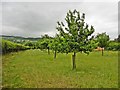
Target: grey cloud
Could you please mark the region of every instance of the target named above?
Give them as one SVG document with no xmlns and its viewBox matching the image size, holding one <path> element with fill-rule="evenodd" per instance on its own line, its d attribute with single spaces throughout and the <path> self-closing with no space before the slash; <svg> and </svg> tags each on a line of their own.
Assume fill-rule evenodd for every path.
<svg viewBox="0 0 120 90">
<path fill-rule="evenodd" d="M 60 2 L 56 3 L 51 3 L 53 2 L 47 3 L 43 2 L 39 3 L 29 2 L 31 3 L 11 3 L 7 2 L 9 3 L 3 3 L 3 8 L 2 13 L 3 17 L 3 23 L 2 25 L 6 28 L 3 28 L 3 34 L 12 35 L 20 35 L 28 37 L 29 36 L 37 37 L 43 34 L 50 34 L 52 37 L 57 32 L 55 28 L 56 26 L 56 22 L 59 21 L 64 21 L 64 19 L 68 10 L 71 10 L 76 9 L 83 13 L 83 11 L 86 15 L 86 21 L 89 25 L 93 25 L 95 27 L 96 31 L 95 33 L 97 33 L 103 31 L 108 32 L 111 36 L 112 39 L 116 37 L 117 37 L 117 14 L 117 3 L 106 3 L 108 2 L 102 3 L 89 2 L 77 3 L 69 3 L 65 2 L 61 3 Z M 114 32 L 114 35 L 111 33 Z"/>
<path fill-rule="evenodd" d="M 118 7 L 118 34 L 120 34 L 120 2 L 119 0 Z"/>
</svg>

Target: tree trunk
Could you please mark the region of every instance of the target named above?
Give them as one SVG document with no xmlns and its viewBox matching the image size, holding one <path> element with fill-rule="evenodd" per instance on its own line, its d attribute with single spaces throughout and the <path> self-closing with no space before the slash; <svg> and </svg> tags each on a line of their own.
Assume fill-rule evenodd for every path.
<svg viewBox="0 0 120 90">
<path fill-rule="evenodd" d="M 54 59 L 56 59 L 56 49 L 54 52 Z"/>
<path fill-rule="evenodd" d="M 48 54 L 50 54 L 50 51 L 48 47 Z"/>
<path fill-rule="evenodd" d="M 7 52 L 7 43 L 5 41 L 4 50 L 5 55 Z"/>
<path fill-rule="evenodd" d="M 102 57 L 103 55 L 103 48 L 102 50 Z"/>
<path fill-rule="evenodd" d="M 72 56 L 73 66 L 73 70 L 76 69 L 76 62 L 75 64 L 76 53 L 74 51 L 74 54 Z"/>
</svg>

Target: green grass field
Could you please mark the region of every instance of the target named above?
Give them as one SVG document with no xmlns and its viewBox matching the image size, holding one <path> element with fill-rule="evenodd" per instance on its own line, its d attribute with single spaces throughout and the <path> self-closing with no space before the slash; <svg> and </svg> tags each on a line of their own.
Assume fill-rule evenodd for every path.
<svg viewBox="0 0 120 90">
<path fill-rule="evenodd" d="M 77 53 L 76 62 L 77 68 L 76 70 L 72 70 L 72 66 L 71 57 L 72 53 L 67 55 L 65 54 L 60 54 L 62 53 L 57 54 L 57 57 L 55 61 L 53 58 L 53 54 L 52 52 L 49 56 L 46 51 L 34 50 L 26 50 L 28 51 L 23 51 L 14 53 L 6 54 L 8 55 L 3 55 L 2 59 L 3 79 L 3 87 L 14 88 L 20 87 L 25 88 L 117 88 L 118 86 L 118 52 L 116 51 L 106 51 L 104 52 L 104 56 L 101 56 L 101 52 L 92 52 L 88 55 L 81 53 Z"/>
</svg>

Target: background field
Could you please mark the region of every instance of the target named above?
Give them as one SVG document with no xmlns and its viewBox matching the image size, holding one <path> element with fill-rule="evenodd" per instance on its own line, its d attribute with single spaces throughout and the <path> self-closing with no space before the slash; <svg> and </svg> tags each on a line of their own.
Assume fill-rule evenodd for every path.
<svg viewBox="0 0 120 90">
<path fill-rule="evenodd" d="M 77 53 L 76 61 L 77 69 L 73 71 L 72 69 L 72 65 L 71 58 L 72 53 L 67 55 L 65 54 L 57 54 L 57 56 L 56 60 L 53 59 L 53 55 L 52 51 L 50 55 L 48 55 L 46 51 L 34 50 L 25 50 L 27 51 L 22 51 L 3 55 L 2 59 L 3 75 L 3 87 L 17 87 L 30 88 L 28 87 L 37 88 L 84 88 L 117 88 L 118 86 L 118 52 L 116 51 L 105 51 L 104 56 L 101 56 L 101 52 L 92 52 L 88 55 L 79 53 Z"/>
</svg>

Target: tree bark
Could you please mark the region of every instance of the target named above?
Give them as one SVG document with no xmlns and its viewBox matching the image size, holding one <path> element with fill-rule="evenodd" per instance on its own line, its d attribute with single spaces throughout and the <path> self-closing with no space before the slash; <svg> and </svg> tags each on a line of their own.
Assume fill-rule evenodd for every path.
<svg viewBox="0 0 120 90">
<path fill-rule="evenodd" d="M 76 56 L 76 52 L 74 52 L 74 54 L 72 56 L 73 66 L 73 70 L 76 69 L 76 65 L 75 60 Z"/>
<path fill-rule="evenodd" d="M 48 47 L 48 56 L 50 53 L 50 51 Z"/>
<path fill-rule="evenodd" d="M 102 57 L 103 55 L 103 48 L 102 50 Z"/>
<path fill-rule="evenodd" d="M 4 51 L 5 55 L 7 52 L 7 43 L 5 41 Z"/>
<path fill-rule="evenodd" d="M 56 59 L 56 49 L 54 52 L 54 59 Z"/>
</svg>

